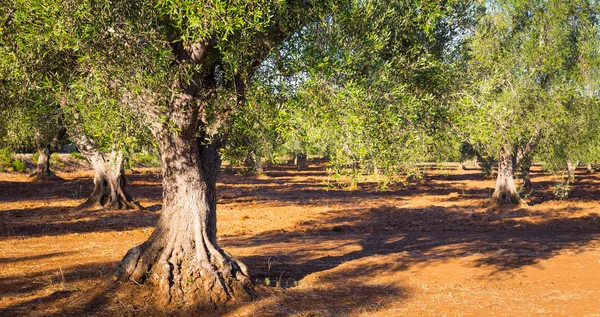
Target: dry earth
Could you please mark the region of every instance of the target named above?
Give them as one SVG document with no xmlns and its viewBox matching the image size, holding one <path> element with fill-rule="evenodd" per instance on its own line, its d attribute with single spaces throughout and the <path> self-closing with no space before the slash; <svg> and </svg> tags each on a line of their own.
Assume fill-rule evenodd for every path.
<svg viewBox="0 0 600 317">
<path fill-rule="evenodd" d="M 479 171 L 438 170 L 428 172 L 425 178 L 407 186 L 395 185 L 385 192 L 377 192 L 374 183 L 365 183 L 354 189 L 327 189 L 325 167 L 320 165 L 301 171 L 281 166 L 270 169 L 264 177 L 239 176 L 234 173 L 222 174 L 219 186 L 219 238 L 221 246 L 242 259 L 251 270 L 262 297 L 253 302 L 236 303 L 205 314 L 213 316 L 600 316 L 600 173 L 589 175 L 580 170 L 568 201 L 555 201 L 552 194 L 555 178 L 538 170 L 533 175 L 535 191 L 527 205 L 510 208 L 493 208 L 488 203 L 493 181 L 483 177 Z M 0 174 L 0 316 L 51 316 L 92 315 L 103 316 L 158 315 L 150 302 L 130 294 L 147 292 L 147 288 L 130 283 L 120 286 L 110 282 L 117 263 L 128 249 L 145 240 L 151 232 L 160 212 L 161 196 L 160 176 L 153 169 L 139 169 L 131 176 L 131 193 L 149 210 L 141 211 L 74 210 L 92 189 L 91 171 L 66 169 L 56 174 L 64 179 L 32 183 L 24 174 Z"/>
</svg>

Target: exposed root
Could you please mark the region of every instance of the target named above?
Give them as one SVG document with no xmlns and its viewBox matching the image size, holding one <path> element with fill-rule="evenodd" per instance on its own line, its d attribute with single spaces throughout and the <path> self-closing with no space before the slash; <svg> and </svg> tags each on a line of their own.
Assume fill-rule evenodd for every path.
<svg viewBox="0 0 600 317">
<path fill-rule="evenodd" d="M 63 179 L 59 177 L 49 170 L 44 171 L 37 169 L 39 170 L 36 170 L 30 174 L 28 176 L 31 181 L 36 181 L 55 180 L 61 180 Z"/>
<path fill-rule="evenodd" d="M 92 208 L 96 206 L 101 207 L 105 209 L 116 210 L 144 210 L 145 208 L 137 202 L 132 200 L 130 198 L 118 197 L 115 201 L 106 195 L 93 195 L 84 202 L 77 207 L 77 209 L 85 209 Z"/>
<path fill-rule="evenodd" d="M 144 210 L 145 208 L 131 198 L 129 194 L 123 190 L 122 186 L 108 186 L 107 182 L 103 180 L 100 184 L 96 183 L 94 190 L 90 195 L 87 200 L 77 207 L 79 209 L 84 209 L 91 208 L 95 206 L 100 206 L 106 209 L 127 210 L 127 209 L 140 210 Z"/>
<path fill-rule="evenodd" d="M 516 190 L 514 191 L 498 191 L 498 190 L 493 193 L 492 199 L 493 203 L 500 205 L 509 204 L 520 204 L 524 202 L 520 197 L 520 196 Z"/>
<path fill-rule="evenodd" d="M 132 280 L 138 283 L 149 283 L 157 287 L 158 303 L 161 307 L 175 307 L 179 308 L 183 306 L 195 307 L 196 309 L 215 308 L 222 305 L 231 300 L 250 300 L 256 298 L 251 280 L 248 275 L 246 266 L 206 240 L 200 235 L 200 240 L 196 240 L 198 231 L 194 230 L 196 234 L 191 237 L 179 232 L 172 235 L 167 239 L 160 239 L 156 234 L 145 243 L 130 250 L 122 260 L 116 273 L 117 278 L 122 281 Z"/>
</svg>

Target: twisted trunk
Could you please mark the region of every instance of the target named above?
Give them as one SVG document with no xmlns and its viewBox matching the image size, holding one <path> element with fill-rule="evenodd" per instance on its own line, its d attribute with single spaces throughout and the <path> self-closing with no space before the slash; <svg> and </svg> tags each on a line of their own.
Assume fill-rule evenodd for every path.
<svg viewBox="0 0 600 317">
<path fill-rule="evenodd" d="M 163 209 L 156 228 L 148 240 L 128 252 L 119 265 L 118 276 L 123 280 L 132 280 L 139 283 L 150 282 L 158 288 L 157 296 L 161 305 L 177 303 L 194 307 L 212 306 L 223 303 L 230 299 L 249 299 L 253 298 L 252 284 L 245 266 L 220 248 L 217 243 L 216 230 L 216 182 L 221 162 L 218 153 L 219 145 L 216 141 L 205 145 L 191 136 L 169 134 L 161 140 L 160 147 L 163 176 Z"/>
<path fill-rule="evenodd" d="M 521 163 L 521 170 L 523 181 L 523 189 L 528 192 L 530 192 L 532 188 L 532 186 L 530 172 L 532 161 L 531 157 L 525 157 Z"/>
<path fill-rule="evenodd" d="M 50 166 L 50 159 L 52 152 L 57 150 L 66 132 L 66 128 L 60 128 L 56 136 L 48 143 L 44 144 L 44 141 L 41 140 L 41 135 L 39 132 L 36 136 L 36 145 L 38 156 L 36 170 L 32 172 L 29 176 L 35 178 L 39 179 L 54 178 L 58 177 L 51 171 Z"/>
<path fill-rule="evenodd" d="M 206 112 L 218 94 L 216 88 L 218 84 L 214 56 L 219 52 L 213 38 L 187 45 L 179 41 L 173 47 L 175 56 L 182 68 L 182 74 L 186 72 L 189 65 L 199 66 L 189 81 L 187 75 L 177 79 L 172 84 L 174 96 L 166 107 L 157 103 L 148 103 L 153 97 L 146 95 L 136 101 L 136 105 L 149 109 L 144 114 L 151 131 L 159 147 L 163 180 L 163 209 L 155 229 L 146 242 L 129 250 L 118 266 L 117 275 L 121 281 L 130 280 L 139 283 L 148 282 L 157 288 L 156 299 L 166 308 L 174 306 L 187 310 L 221 304 L 229 300 L 247 300 L 253 298 L 254 294 L 246 266 L 223 250 L 217 245 L 216 182 L 221 162 L 218 151 L 221 145 L 216 137 L 221 126 L 229 118 L 230 106 L 221 106 L 209 119 Z M 222 86 L 236 92 L 238 104 L 243 102 L 245 86 L 238 74 L 230 80 L 223 80 Z M 165 119 L 158 122 L 158 116 Z"/>
<path fill-rule="evenodd" d="M 36 170 L 29 175 L 29 177 L 33 177 L 41 179 L 42 178 L 51 178 L 56 176 L 50 169 L 50 150 L 48 146 L 38 146 L 37 152 L 38 154 L 37 165 Z"/>
<path fill-rule="evenodd" d="M 86 201 L 79 206 L 79 208 L 86 208 L 94 206 L 100 206 L 110 209 L 143 209 L 143 207 L 130 196 L 125 189 L 127 182 L 124 172 L 124 159 L 122 151 L 113 151 L 108 155 L 99 151 L 97 146 L 91 140 L 81 133 L 73 133 L 71 138 L 77 146 L 79 150 L 86 158 L 94 169 L 94 189 Z"/>
<path fill-rule="evenodd" d="M 84 208 L 98 205 L 110 209 L 144 209 L 141 205 L 132 199 L 125 189 L 127 182 L 124 172 L 123 155 L 122 151 L 113 151 L 108 157 L 100 152 L 96 152 L 86 155 L 86 157 L 94 169 L 94 189 L 86 201 L 80 207 Z"/>
<path fill-rule="evenodd" d="M 295 156 L 295 160 L 294 164 L 296 165 L 298 169 L 304 169 L 308 168 L 309 164 L 307 155 L 300 153 Z"/>
<path fill-rule="evenodd" d="M 250 167 L 250 168 L 252 172 L 260 175 L 264 174 L 264 170 L 261 159 L 255 152 L 251 151 L 247 155 L 245 162 L 248 167 Z"/>
<path fill-rule="evenodd" d="M 512 154 L 505 148 L 503 148 L 498 158 L 498 173 L 496 183 L 495 190 L 492 196 L 493 201 L 499 204 L 515 204 L 520 202 L 521 200 L 514 182 L 514 174 Z"/>
</svg>

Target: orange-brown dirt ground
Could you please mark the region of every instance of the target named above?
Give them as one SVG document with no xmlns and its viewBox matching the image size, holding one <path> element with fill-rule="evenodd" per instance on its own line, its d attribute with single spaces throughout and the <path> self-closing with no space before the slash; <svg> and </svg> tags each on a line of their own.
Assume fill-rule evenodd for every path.
<svg viewBox="0 0 600 317">
<path fill-rule="evenodd" d="M 552 191 L 557 176 L 543 174 L 538 166 L 533 173 L 534 192 L 526 204 L 514 207 L 492 207 L 489 202 L 494 181 L 484 177 L 479 170 L 429 170 L 423 179 L 404 185 L 393 185 L 383 192 L 373 183 L 361 183 L 354 189 L 328 188 L 324 164 L 318 164 L 301 171 L 285 166 L 272 167 L 262 176 L 239 176 L 232 172 L 222 173 L 219 185 L 218 232 L 220 246 L 247 263 L 260 295 L 256 301 L 232 303 L 204 315 L 214 316 L 600 316 L 600 173 L 588 174 L 579 169 L 568 200 L 555 200 Z M 141 211 L 75 210 L 92 190 L 91 170 L 66 168 L 56 174 L 64 180 L 30 181 L 25 174 L 0 174 L 0 316 L 106 316 L 157 315 L 150 303 L 131 296 L 132 291 L 143 293 L 149 287 L 126 283 L 119 287 L 109 282 L 117 264 L 128 249 L 144 241 L 152 231 L 161 209 L 161 181 L 157 169 L 137 169 L 130 176 L 130 193 L 149 210 Z"/>
</svg>

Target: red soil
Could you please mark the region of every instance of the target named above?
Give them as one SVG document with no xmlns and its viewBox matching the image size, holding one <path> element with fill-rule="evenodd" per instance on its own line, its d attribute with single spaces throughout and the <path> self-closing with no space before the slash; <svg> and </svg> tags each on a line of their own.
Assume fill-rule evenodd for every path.
<svg viewBox="0 0 600 317">
<path fill-rule="evenodd" d="M 493 181 L 483 177 L 479 171 L 430 171 L 424 179 L 408 186 L 394 185 L 385 192 L 378 192 L 374 183 L 365 183 L 354 189 L 327 189 L 325 167 L 319 166 L 302 171 L 277 166 L 261 177 L 223 174 L 219 186 L 219 238 L 221 246 L 244 261 L 251 270 L 261 297 L 253 302 L 232 304 L 206 314 L 217 316 L 533 316 L 600 316 L 600 205 L 600 175 L 580 173 L 568 200 L 556 201 L 552 194 L 553 178 L 538 171 L 533 174 L 534 192 L 527 205 L 515 207 L 490 207 L 489 199 Z M 118 287 L 110 280 L 117 263 L 128 249 L 144 241 L 151 232 L 160 212 L 161 196 L 160 178 L 154 170 L 138 170 L 132 177 L 131 192 L 149 211 L 74 210 L 92 190 L 91 172 L 56 173 L 64 180 L 31 183 L 25 175 L 0 174 L 0 316 L 91 315 L 108 316 L 157 315 L 150 301 L 140 302 L 132 293 L 144 294 L 150 288 L 129 283 Z"/>
</svg>

